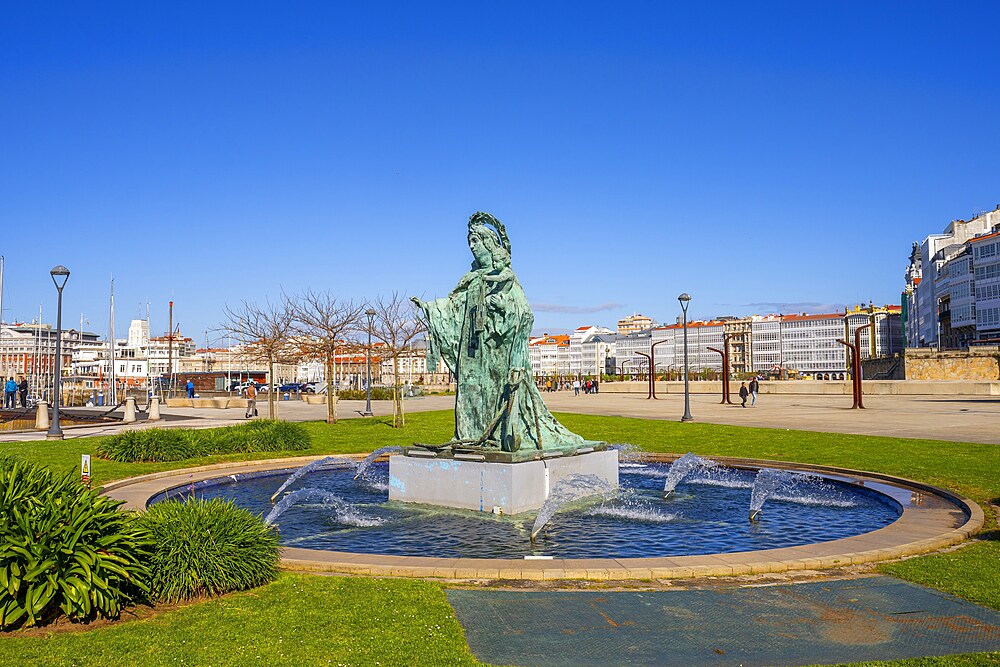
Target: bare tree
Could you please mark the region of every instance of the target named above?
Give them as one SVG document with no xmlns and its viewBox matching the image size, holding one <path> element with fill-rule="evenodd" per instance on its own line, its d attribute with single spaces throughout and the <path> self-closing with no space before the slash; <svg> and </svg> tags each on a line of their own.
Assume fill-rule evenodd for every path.
<svg viewBox="0 0 1000 667">
<path fill-rule="evenodd" d="M 340 301 L 328 292 L 316 292 L 308 290 L 299 297 L 286 299 L 286 306 L 295 319 L 295 328 L 297 336 L 297 345 L 303 354 L 323 360 L 327 385 L 327 423 L 336 423 L 334 372 L 334 363 L 339 351 L 342 354 L 346 348 L 345 335 L 349 332 L 356 330 L 359 316 L 364 306 L 355 304 L 350 301 Z"/>
<path fill-rule="evenodd" d="M 417 314 L 413 305 L 409 299 L 394 292 L 390 298 L 379 297 L 368 306 L 374 311 L 371 336 L 381 343 L 380 354 L 392 362 L 393 374 L 393 427 L 400 428 L 405 425 L 402 394 L 400 382 L 399 363 L 400 357 L 410 353 L 416 340 L 426 331 L 426 327 Z"/>
<path fill-rule="evenodd" d="M 226 320 L 219 328 L 233 337 L 243 348 L 244 355 L 249 359 L 266 362 L 269 370 L 269 380 L 268 403 L 271 418 L 277 418 L 276 409 L 276 396 L 277 392 L 275 370 L 275 364 L 289 359 L 294 320 L 285 303 L 272 305 L 269 301 L 263 307 L 243 300 L 239 308 L 231 308 L 227 305 L 224 310 Z"/>
</svg>

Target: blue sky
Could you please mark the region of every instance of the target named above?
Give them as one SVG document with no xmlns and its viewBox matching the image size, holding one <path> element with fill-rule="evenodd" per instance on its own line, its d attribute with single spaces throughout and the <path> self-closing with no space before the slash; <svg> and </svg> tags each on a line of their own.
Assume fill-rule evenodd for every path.
<svg viewBox="0 0 1000 667">
<path fill-rule="evenodd" d="M 444 296 L 468 268 L 465 221 L 476 209 L 492 212 L 508 226 L 515 270 L 536 310 L 536 330 L 558 331 L 589 323 L 610 325 L 633 310 L 667 321 L 678 315 L 677 293 L 691 293 L 691 316 L 820 310 L 860 300 L 897 303 L 911 242 L 1000 203 L 1000 53 L 992 36 L 1000 11 L 995 3 L 932 4 L 910 3 L 388 3 L 6 3 L 0 8 L 0 252 L 6 259 L 3 311 L 6 320 L 54 319 L 55 292 L 46 272 L 60 262 L 73 271 L 63 302 L 68 327 L 85 315 L 94 331 L 107 332 L 108 279 L 115 274 L 119 336 L 149 301 L 154 333 L 165 330 L 168 299 L 184 332 L 200 340 L 221 321 L 223 304 L 262 300 L 312 287 L 356 299 L 393 291 Z"/>
</svg>

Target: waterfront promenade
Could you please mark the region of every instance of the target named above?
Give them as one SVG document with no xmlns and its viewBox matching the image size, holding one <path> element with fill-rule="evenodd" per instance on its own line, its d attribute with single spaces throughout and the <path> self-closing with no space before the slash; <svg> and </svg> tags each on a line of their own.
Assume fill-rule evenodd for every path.
<svg viewBox="0 0 1000 667">
<path fill-rule="evenodd" d="M 721 405 L 719 395 L 691 394 L 691 410 L 696 422 L 813 431 L 1000 444 L 1000 397 L 964 395 L 893 395 L 865 396 L 866 410 L 852 410 L 850 395 L 761 394 L 755 407 L 740 408 L 738 397 L 733 405 Z M 571 391 L 543 393 L 543 398 L 553 411 L 650 419 L 678 420 L 683 413 L 683 394 L 665 394 L 657 400 L 646 399 L 644 394 L 604 394 L 574 396 Z M 172 427 L 206 428 L 243 422 L 243 409 L 165 407 L 160 409 L 168 419 L 158 422 L 139 422 L 133 425 L 109 424 L 63 429 L 67 438 L 110 434 L 125 428 Z M 279 402 L 278 416 L 291 421 L 323 420 L 326 414 L 326 405 L 311 405 L 299 400 Z M 405 406 L 408 413 L 453 409 L 454 396 L 429 396 L 407 399 Z M 341 401 L 338 405 L 338 418 L 358 418 L 364 401 Z M 33 440 L 44 439 L 44 432 L 0 433 L 0 441 Z M 392 408 L 390 401 L 372 401 L 375 416 L 390 416 Z M 260 416 L 267 417 L 267 401 L 258 401 Z"/>
</svg>

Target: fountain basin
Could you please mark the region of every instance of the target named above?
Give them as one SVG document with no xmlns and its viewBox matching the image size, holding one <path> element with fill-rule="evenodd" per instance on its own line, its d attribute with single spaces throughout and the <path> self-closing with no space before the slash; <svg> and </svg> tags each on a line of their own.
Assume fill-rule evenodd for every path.
<svg viewBox="0 0 1000 667">
<path fill-rule="evenodd" d="M 296 569 L 381 575 L 484 579 L 544 579 L 583 578 L 612 580 L 733 575 L 824 568 L 884 560 L 935 550 L 964 540 L 982 526 L 983 514 L 976 504 L 951 492 L 908 480 L 850 470 L 767 461 L 754 461 L 716 458 L 721 464 L 754 467 L 790 468 L 845 478 L 849 483 L 884 485 L 908 502 L 898 519 L 885 527 L 853 537 L 804 545 L 723 553 L 639 558 L 554 558 L 550 560 L 525 560 L 521 558 L 443 558 L 427 556 L 404 556 L 293 548 L 284 549 L 284 566 Z M 105 492 L 128 503 L 132 508 L 144 508 L 150 497 L 159 492 L 226 476 L 269 471 L 301 465 L 311 460 L 298 458 L 211 466 L 146 476 L 108 485 Z M 668 455 L 649 455 L 665 463 L 677 457 Z"/>
</svg>

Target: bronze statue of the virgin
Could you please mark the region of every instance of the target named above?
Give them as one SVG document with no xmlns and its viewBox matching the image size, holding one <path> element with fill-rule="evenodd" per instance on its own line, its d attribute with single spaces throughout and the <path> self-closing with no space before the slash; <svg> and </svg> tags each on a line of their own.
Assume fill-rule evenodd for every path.
<svg viewBox="0 0 1000 667">
<path fill-rule="evenodd" d="M 426 319 L 430 339 L 429 366 L 439 354 L 457 379 L 454 437 L 452 441 L 432 448 L 491 453 L 509 453 L 494 459 L 518 461 L 559 453 L 565 454 L 604 444 L 586 441 L 560 424 L 548 410 L 532 377 L 529 353 L 529 339 L 533 324 L 533 315 L 522 288 L 511 267 L 511 245 L 504 225 L 490 214 L 478 211 L 468 221 L 468 243 L 474 259 L 471 268 L 447 297 L 427 302 L 411 297 Z"/>
</svg>

